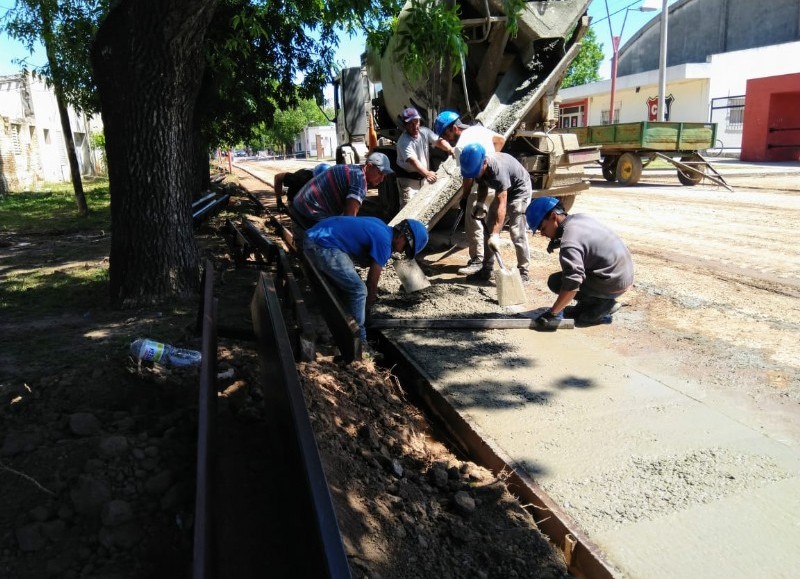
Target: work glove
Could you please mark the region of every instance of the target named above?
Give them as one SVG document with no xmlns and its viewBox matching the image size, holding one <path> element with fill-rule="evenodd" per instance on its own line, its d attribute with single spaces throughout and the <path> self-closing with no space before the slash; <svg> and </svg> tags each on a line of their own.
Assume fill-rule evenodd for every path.
<svg viewBox="0 0 800 579">
<path fill-rule="evenodd" d="M 488 243 L 489 248 L 496 252 L 496 253 L 500 251 L 501 241 L 499 234 L 496 233 L 489 236 Z"/>
<path fill-rule="evenodd" d="M 554 331 L 558 329 L 560 321 L 564 318 L 563 311 L 557 314 L 553 314 L 552 310 L 548 309 L 548 310 L 536 318 L 534 329 L 538 331 Z"/>
<path fill-rule="evenodd" d="M 485 203 L 476 203 L 473 209 L 472 218 L 478 221 L 484 220 L 488 213 L 488 209 Z"/>
</svg>

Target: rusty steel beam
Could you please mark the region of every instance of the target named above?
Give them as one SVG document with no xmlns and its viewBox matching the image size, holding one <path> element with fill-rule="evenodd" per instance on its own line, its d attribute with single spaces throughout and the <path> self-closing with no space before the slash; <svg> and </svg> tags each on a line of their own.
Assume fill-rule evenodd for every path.
<svg viewBox="0 0 800 579">
<path fill-rule="evenodd" d="M 217 299 L 213 297 L 213 285 L 214 271 L 210 260 L 205 260 L 203 275 L 202 324 L 202 356 L 199 387 L 196 482 L 193 570 L 192 575 L 193 579 L 204 579 L 213 577 L 212 535 L 213 523 L 211 519 L 212 507 L 210 481 L 213 459 L 214 429 L 216 405 L 217 345 Z"/>
<path fill-rule="evenodd" d="M 407 357 L 403 349 L 385 335 L 378 333 L 380 348 L 386 363 L 392 365 L 393 371 L 401 380 L 404 388 L 411 389 L 419 398 L 428 411 L 440 418 L 452 441 L 472 460 L 498 475 L 502 473 L 511 473 L 505 481 L 511 493 L 520 498 L 520 503 L 534 506 L 533 514 L 539 528 L 563 553 L 570 573 L 577 578 L 596 579 L 613 579 L 616 575 L 614 569 L 604 558 L 600 550 L 577 525 L 544 491 L 539 485 L 513 463 L 508 455 L 486 438 L 457 411 L 444 396 L 431 383 L 422 368 L 415 362 Z"/>
<path fill-rule="evenodd" d="M 304 268 L 317 297 L 321 303 L 320 308 L 330 330 L 343 358 L 347 362 L 361 359 L 362 353 L 362 346 L 359 327 L 350 313 L 345 310 L 340 303 L 335 289 L 321 272 L 302 254 Z"/>
<path fill-rule="evenodd" d="M 390 329 L 457 329 L 470 330 L 493 329 L 535 329 L 535 321 L 530 318 L 404 318 L 384 319 L 373 319 L 369 326 L 371 330 Z M 559 329 L 574 329 L 574 320 L 566 318 L 560 321 Z"/>
<path fill-rule="evenodd" d="M 303 547 L 307 555 L 301 567 L 309 567 L 309 577 L 347 579 L 351 577 L 350 569 L 308 412 L 305 403 L 277 293 L 271 277 L 262 272 L 250 305 L 264 379 L 263 386 L 268 409 L 273 415 L 275 429 L 285 435 L 286 443 L 284 448 L 293 464 L 292 470 L 302 491 L 302 498 L 296 510 L 299 517 L 306 513 L 310 518 L 308 532 L 303 538 Z"/>
</svg>

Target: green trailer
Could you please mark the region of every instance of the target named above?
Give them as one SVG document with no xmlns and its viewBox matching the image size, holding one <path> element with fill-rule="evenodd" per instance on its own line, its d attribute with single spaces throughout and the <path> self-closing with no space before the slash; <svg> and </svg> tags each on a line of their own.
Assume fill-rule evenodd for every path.
<svg viewBox="0 0 800 579">
<path fill-rule="evenodd" d="M 716 146 L 716 123 L 643 122 L 639 122 L 571 128 L 566 130 L 577 135 L 580 146 L 599 145 L 601 154 L 600 164 L 604 178 L 628 186 L 637 184 L 644 168 L 657 158 L 676 166 L 678 179 L 683 185 L 692 186 L 706 179 L 731 190 L 722 177 L 700 153 Z"/>
</svg>

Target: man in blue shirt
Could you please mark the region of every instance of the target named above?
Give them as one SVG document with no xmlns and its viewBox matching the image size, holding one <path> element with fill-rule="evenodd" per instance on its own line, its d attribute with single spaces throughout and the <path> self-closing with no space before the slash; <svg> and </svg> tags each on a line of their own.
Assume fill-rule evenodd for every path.
<svg viewBox="0 0 800 579">
<path fill-rule="evenodd" d="M 366 311 L 375 303 L 379 278 L 393 252 L 405 253 L 407 259 L 413 259 L 428 243 L 428 232 L 421 222 L 411 219 L 403 220 L 392 228 L 378 218 L 368 217 L 338 216 L 322 220 L 307 231 L 303 251 L 312 264 L 329 278 L 335 286 L 341 290 L 347 300 L 350 312 L 360 328 L 362 342 L 366 342 L 365 320 Z M 362 280 L 354 265 L 355 261 L 369 265 L 366 284 Z"/>
</svg>

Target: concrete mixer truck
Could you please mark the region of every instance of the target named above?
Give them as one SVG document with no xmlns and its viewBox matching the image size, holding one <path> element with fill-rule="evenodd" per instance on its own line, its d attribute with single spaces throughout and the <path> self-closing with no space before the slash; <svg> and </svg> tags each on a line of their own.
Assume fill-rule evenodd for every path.
<svg viewBox="0 0 800 579">
<path fill-rule="evenodd" d="M 343 69 L 335 84 L 335 103 L 340 144 L 336 162 L 363 162 L 368 150 L 377 147 L 394 161 L 396 155 L 393 143 L 402 133 L 397 118 L 404 107 L 413 106 L 420 112 L 424 124 L 431 127 L 437 114 L 443 110 L 459 111 L 463 122 L 480 124 L 506 137 L 505 151 L 516 157 L 530 172 L 535 196 L 549 195 L 560 197 L 568 209 L 577 194 L 589 186 L 583 179 L 583 165 L 600 159 L 597 147 L 580 147 L 576 135 L 551 132 L 558 124 L 557 90 L 570 64 L 576 57 L 589 22 L 586 10 L 590 0 L 542 0 L 525 2 L 517 18 L 518 32 L 513 36 L 509 33 L 503 0 L 459 0 L 461 25 L 469 49 L 458 74 L 444 74 L 435 86 L 429 81 L 413 83 L 404 75 L 401 64 L 403 30 L 408 28 L 410 3 L 406 3 L 398 18 L 398 28 L 382 55 L 366 52 L 364 67 Z M 456 204 L 461 178 L 456 161 L 431 150 L 438 179 L 433 183 L 426 183 L 408 204 L 399 209 L 397 186 L 393 179 L 386 179 L 378 192 L 391 225 L 405 218 L 420 219 L 431 229 Z"/>
</svg>

